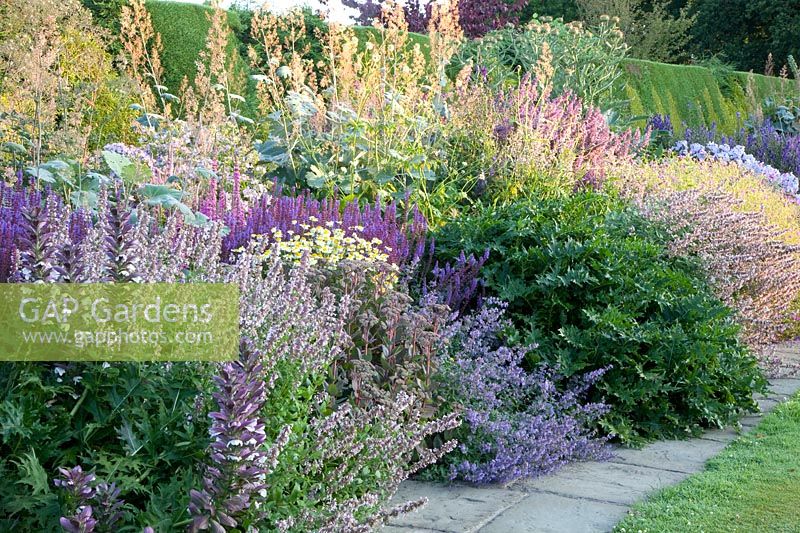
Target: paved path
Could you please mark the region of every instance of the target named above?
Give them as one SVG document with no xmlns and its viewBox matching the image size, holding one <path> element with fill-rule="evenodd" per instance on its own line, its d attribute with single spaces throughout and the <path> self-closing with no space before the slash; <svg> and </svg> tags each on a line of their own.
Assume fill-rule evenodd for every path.
<svg viewBox="0 0 800 533">
<path fill-rule="evenodd" d="M 639 450 L 619 449 L 609 462 L 592 462 L 572 464 L 552 475 L 532 480 L 517 481 L 506 486 L 479 487 L 462 484 L 447 485 L 410 481 L 402 484 L 396 498 L 398 502 L 426 496 L 430 502 L 420 510 L 398 518 L 382 529 L 380 533 L 535 533 L 543 532 L 564 533 L 609 532 L 624 517 L 633 503 L 642 499 L 651 491 L 674 484 L 703 469 L 705 462 L 718 453 L 740 434 L 734 429 L 707 431 L 702 437 L 683 441 L 659 441 Z M 763 412 L 741 419 L 742 431 L 747 431 L 757 425 L 763 415 L 800 389 L 800 377 L 771 380 L 770 394 L 757 400 Z"/>
</svg>

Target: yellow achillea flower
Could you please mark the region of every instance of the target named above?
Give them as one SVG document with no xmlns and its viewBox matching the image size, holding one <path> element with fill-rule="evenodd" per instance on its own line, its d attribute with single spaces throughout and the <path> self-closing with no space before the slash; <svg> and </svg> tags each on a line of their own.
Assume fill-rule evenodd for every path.
<svg viewBox="0 0 800 533">
<path fill-rule="evenodd" d="M 382 285 L 389 287 L 394 285 L 399 277 L 396 266 L 389 263 L 389 257 L 381 247 L 382 241 L 377 238 L 368 240 L 356 234 L 347 234 L 344 229 L 321 226 L 310 227 L 302 223 L 304 232 L 300 233 L 287 232 L 287 237 L 278 229 L 272 229 L 271 240 L 277 243 L 281 258 L 294 263 L 299 263 L 303 257 L 307 256 L 310 265 L 335 270 L 342 261 L 358 261 L 367 264 L 382 265 L 380 269 L 367 266 L 367 270 L 374 270 L 377 281 Z M 386 270 L 387 264 L 392 269 L 387 276 Z M 359 228 L 351 228 L 359 232 Z"/>
</svg>

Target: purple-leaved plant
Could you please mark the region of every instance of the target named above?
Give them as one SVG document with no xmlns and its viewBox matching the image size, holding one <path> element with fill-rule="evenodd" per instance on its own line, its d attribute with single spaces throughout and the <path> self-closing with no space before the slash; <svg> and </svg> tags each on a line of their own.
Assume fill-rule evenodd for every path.
<svg viewBox="0 0 800 533">
<path fill-rule="evenodd" d="M 457 3 L 459 24 L 466 36 L 472 38 L 479 37 L 493 30 L 505 27 L 510 24 L 517 25 L 520 17 L 527 4 L 526 0 L 459 0 Z M 426 33 L 431 16 L 431 2 L 426 2 L 419 0 L 409 0 L 404 5 L 405 18 L 411 32 Z M 364 25 L 372 25 L 376 19 L 380 21 L 383 2 L 371 0 L 344 0 L 343 5 L 359 10 L 358 23 Z"/>
</svg>

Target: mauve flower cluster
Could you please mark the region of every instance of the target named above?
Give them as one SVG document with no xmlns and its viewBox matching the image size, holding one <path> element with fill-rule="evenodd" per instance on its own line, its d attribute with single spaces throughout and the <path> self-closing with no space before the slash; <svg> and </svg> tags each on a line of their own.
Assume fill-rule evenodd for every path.
<svg viewBox="0 0 800 533">
<path fill-rule="evenodd" d="M 265 369 L 261 354 L 249 340 L 242 340 L 239 360 L 221 365 L 214 379 L 218 389 L 213 395 L 219 410 L 209 414 L 213 421 L 210 431 L 212 439 L 209 451 L 211 461 L 203 480 L 204 486 L 202 490 L 191 490 L 189 509 L 193 519 L 190 531 L 211 530 L 218 531 L 239 526 L 238 515 L 251 509 L 253 495 L 264 497 L 266 486 L 266 477 L 276 465 L 278 455 L 289 439 L 291 426 L 285 426 L 271 447 L 265 446 L 266 437 L 265 424 L 259 415 L 267 399 L 268 390 L 274 384 L 275 376 L 270 369 Z"/>
<path fill-rule="evenodd" d="M 123 143 L 118 142 L 107 144 L 103 147 L 103 151 L 107 151 L 113 153 L 124 156 L 133 162 L 137 162 L 145 165 L 152 170 L 156 167 L 156 163 L 148 152 L 140 147 L 127 145 Z"/>
<path fill-rule="evenodd" d="M 743 326 L 742 339 L 758 351 L 778 342 L 795 327 L 791 319 L 792 311 L 800 293 L 800 246 L 782 243 L 783 230 L 770 225 L 762 213 L 742 210 L 741 201 L 731 194 L 719 191 L 694 190 L 675 192 L 656 191 L 647 197 L 643 211 L 648 217 L 665 223 L 675 233 L 670 248 L 671 253 L 682 256 L 689 255 L 698 257 L 702 261 L 716 295 L 737 312 L 737 317 Z"/>
<path fill-rule="evenodd" d="M 258 354 L 246 347 L 241 360 L 222 369 L 215 397 L 220 408 L 213 414 L 212 443 L 206 490 L 192 492 L 193 512 L 198 516 L 197 527 L 210 526 L 202 516 L 213 516 L 225 528 L 242 516 L 251 524 L 259 523 L 269 484 L 290 478 L 296 484 L 298 471 L 313 490 L 304 497 L 306 512 L 269 523 L 270 528 L 309 531 L 366 531 L 388 518 L 377 506 L 410 474 L 436 461 L 455 446 L 454 442 L 416 454 L 427 436 L 454 428 L 459 422 L 454 414 L 422 423 L 421 403 L 403 391 L 361 408 L 346 403 L 334 408 L 335 401 L 320 390 L 308 407 L 310 415 L 301 434 L 281 429 L 270 447 L 264 448 L 264 426 L 275 428 L 276 421 L 262 419 L 263 406 L 285 399 L 266 395 L 276 385 L 289 392 L 307 385 L 310 376 L 324 375 L 352 341 L 345 331 L 354 301 L 347 295 L 337 299 L 330 290 L 317 288 L 306 263 L 290 268 L 281 262 L 277 248 L 272 248 L 265 273 L 263 243 L 254 242 L 236 256 L 233 265 L 219 265 L 218 275 L 206 279 L 237 284 L 240 290 L 241 331 L 259 347 Z M 379 468 L 384 474 L 364 486 L 364 471 Z M 243 467 L 241 483 L 224 472 Z M 276 376 L 277 367 L 296 369 Z M 305 455 L 309 443 L 313 443 L 314 454 Z M 249 509 L 239 505 L 245 500 L 251 502 Z M 279 455 L 281 449 L 292 449 L 292 453 Z"/>
<path fill-rule="evenodd" d="M 316 200 L 306 193 L 295 196 L 284 194 L 280 187 L 272 194 L 265 194 L 245 213 L 240 199 L 238 174 L 234 172 L 232 199 L 229 206 L 225 195 L 216 182 L 212 181 L 210 192 L 200 205 L 200 211 L 211 219 L 224 221 L 230 231 L 223 241 L 223 257 L 228 258 L 232 250 L 242 247 L 255 235 L 271 236 L 273 229 L 277 229 L 285 236 L 304 232 L 303 226 L 338 226 L 350 235 L 356 235 L 368 241 L 379 239 L 382 243 L 378 246 L 387 254 L 390 262 L 399 265 L 421 257 L 425 249 L 427 222 L 417 208 L 413 207 L 403 214 L 399 213 L 398 203 L 393 203 L 383 206 L 379 203 L 360 207 L 357 202 L 342 203 L 336 199 Z"/>
<path fill-rule="evenodd" d="M 674 151 L 680 156 L 693 158 L 701 161 L 710 159 L 718 161 L 736 164 L 758 175 L 763 176 L 766 180 L 780 188 L 786 194 L 798 198 L 798 177 L 791 173 L 783 173 L 777 169 L 756 159 L 753 155 L 747 153 L 745 147 L 740 145 L 733 146 L 711 142 L 704 145 L 697 143 L 690 143 L 682 139 L 675 144 Z"/>
<path fill-rule="evenodd" d="M 459 434 L 460 443 L 455 452 L 446 457 L 452 479 L 458 478 L 477 483 L 506 482 L 517 478 L 536 476 L 551 472 L 571 461 L 606 457 L 608 451 L 605 439 L 596 436 L 591 426 L 608 410 L 607 406 L 597 403 L 582 404 L 584 393 L 601 377 L 605 370 L 594 371 L 572 381 L 567 390 L 561 391 L 555 386 L 559 378 L 552 368 L 541 367 L 529 373 L 522 366 L 529 348 L 503 346 L 497 336 L 510 325 L 504 317 L 505 305 L 492 299 L 476 314 L 463 319 L 460 334 L 456 336 L 457 351 L 442 362 L 442 378 L 443 395 L 463 406 L 464 425 Z"/>
<path fill-rule="evenodd" d="M 233 167 L 232 159 L 249 168 L 257 160 L 257 154 L 248 141 L 248 136 L 242 136 L 238 129 L 225 126 L 221 128 L 195 127 L 183 121 L 175 121 L 157 128 L 140 128 L 139 146 L 133 146 L 122 143 L 113 143 L 103 146 L 104 150 L 124 155 L 132 161 L 146 166 L 153 174 L 152 183 L 164 183 L 172 176 L 179 176 L 184 179 L 193 180 L 201 178 L 204 173 L 200 169 L 216 172 Z"/>
<path fill-rule="evenodd" d="M 516 87 L 493 96 L 493 113 L 496 118 L 492 130 L 500 147 L 493 174 L 501 172 L 504 167 L 546 170 L 555 164 L 567 165 L 566 169 L 574 175 L 575 187 L 599 188 L 604 180 L 608 168 L 614 162 L 631 160 L 637 148 L 649 142 L 649 131 L 643 136 L 637 131 L 628 130 L 622 133 L 613 133 L 600 109 L 593 107 L 585 108 L 580 98 L 568 92 L 552 98 L 547 90 L 541 91 L 535 79 L 526 74 Z"/>
<path fill-rule="evenodd" d="M 54 480 L 54 484 L 65 491 L 65 496 L 67 503 L 75 512 L 70 516 L 60 518 L 59 523 L 64 530 L 70 533 L 92 533 L 97 528 L 103 531 L 113 531 L 115 526 L 123 516 L 122 508 L 125 502 L 119 498 L 120 492 L 114 484 L 100 483 L 95 483 L 96 479 L 93 473 L 83 471 L 82 467 L 78 465 L 70 469 L 62 468 L 58 469 L 62 477 Z"/>
</svg>

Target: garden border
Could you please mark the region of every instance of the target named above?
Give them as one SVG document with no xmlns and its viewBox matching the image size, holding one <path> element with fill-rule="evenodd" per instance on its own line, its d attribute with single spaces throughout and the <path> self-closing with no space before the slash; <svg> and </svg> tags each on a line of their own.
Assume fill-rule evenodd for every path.
<svg viewBox="0 0 800 533">
<path fill-rule="evenodd" d="M 382 533 L 465 533 L 562 532 L 569 531 L 592 532 L 610 531 L 629 511 L 632 505 L 652 492 L 678 483 L 692 474 L 702 471 L 706 462 L 742 434 L 757 426 L 761 418 L 800 389 L 800 375 L 796 374 L 791 377 L 770 380 L 770 394 L 756 397 L 762 412 L 741 418 L 741 429 L 731 428 L 707 431 L 701 437 L 680 441 L 657 441 L 641 449 L 617 448 L 609 461 L 574 463 L 551 475 L 529 480 L 519 480 L 503 485 L 480 486 L 456 483 L 450 485 L 413 481 L 403 483 L 393 501 L 403 501 L 427 497 L 429 502 L 421 510 L 398 517 L 382 529 Z M 800 362 L 800 346 L 780 345 L 775 352 L 783 357 Z"/>
</svg>

